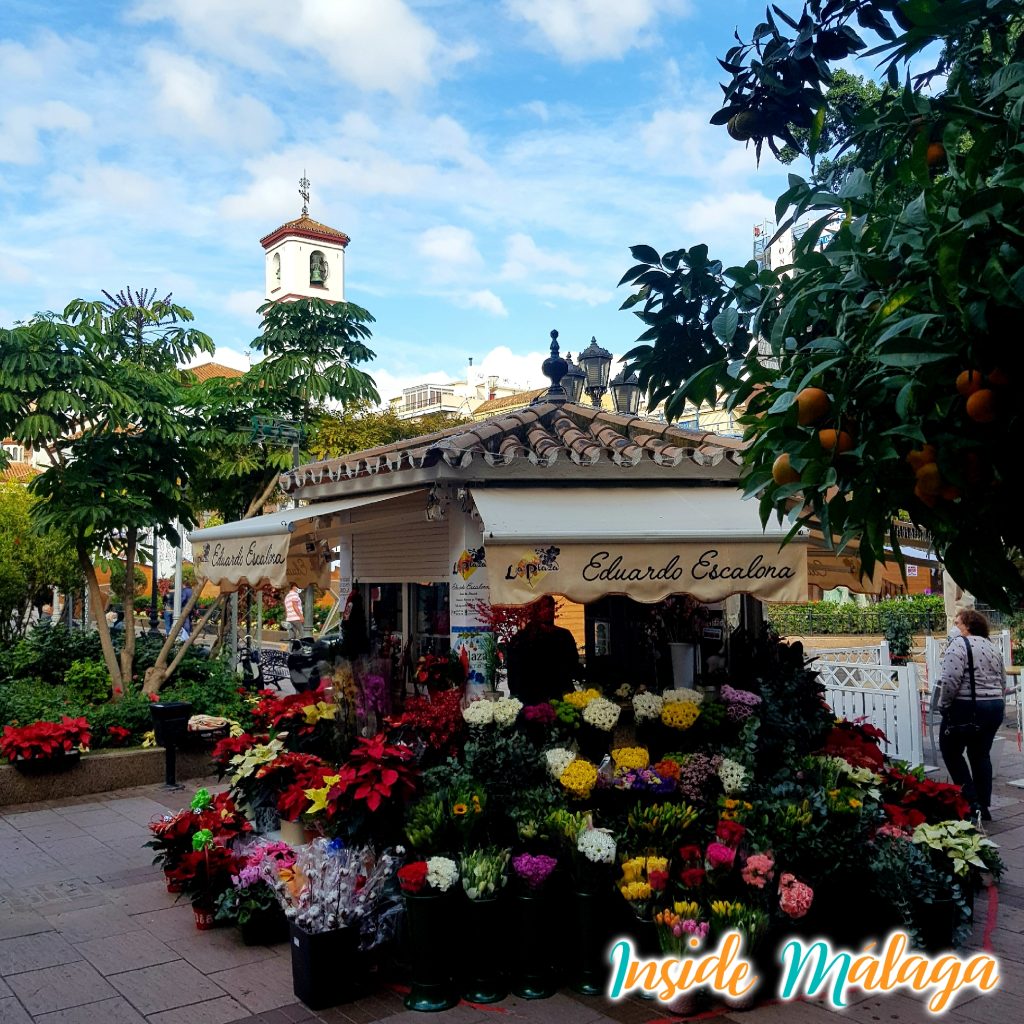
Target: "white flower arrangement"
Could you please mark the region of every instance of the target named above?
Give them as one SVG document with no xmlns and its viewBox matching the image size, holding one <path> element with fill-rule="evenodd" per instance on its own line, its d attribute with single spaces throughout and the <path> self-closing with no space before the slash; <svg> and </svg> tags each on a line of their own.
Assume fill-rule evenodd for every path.
<svg viewBox="0 0 1024 1024">
<path fill-rule="evenodd" d="M 664 691 L 662 696 L 665 703 L 693 703 L 697 705 L 701 705 L 704 699 L 704 695 L 696 690 L 688 688 L 680 688 Z"/>
<path fill-rule="evenodd" d="M 615 840 L 608 830 L 600 829 L 589 829 L 581 832 L 577 841 L 577 850 L 593 863 L 614 863 L 616 857 L 617 847 Z"/>
<path fill-rule="evenodd" d="M 492 712 L 494 724 L 500 728 L 507 728 L 513 725 L 524 704 L 516 698 L 502 698 L 492 704 Z"/>
<path fill-rule="evenodd" d="M 547 766 L 550 774 L 555 781 L 559 780 L 566 769 L 576 758 L 576 754 L 572 751 L 565 748 L 553 748 L 545 752 Z"/>
<path fill-rule="evenodd" d="M 726 794 L 733 794 L 741 792 L 745 786 L 747 773 L 745 767 L 737 762 L 728 758 L 723 758 L 718 770 L 718 774 Z"/>
<path fill-rule="evenodd" d="M 604 731 L 611 731 L 617 723 L 619 718 L 621 709 L 617 704 L 604 698 L 596 698 L 587 704 L 582 713 L 583 721 L 588 724 Z"/>
<path fill-rule="evenodd" d="M 449 858 L 440 855 L 427 859 L 427 884 L 432 888 L 440 892 L 445 892 L 453 886 L 459 877 L 458 864 Z"/>
<path fill-rule="evenodd" d="M 656 720 L 660 718 L 664 703 L 663 697 L 649 692 L 637 693 L 633 698 L 634 715 L 637 722 Z"/>
<path fill-rule="evenodd" d="M 495 704 L 489 700 L 475 700 L 463 709 L 463 718 L 470 727 L 482 727 L 491 724 L 494 719 L 494 710 Z"/>
</svg>

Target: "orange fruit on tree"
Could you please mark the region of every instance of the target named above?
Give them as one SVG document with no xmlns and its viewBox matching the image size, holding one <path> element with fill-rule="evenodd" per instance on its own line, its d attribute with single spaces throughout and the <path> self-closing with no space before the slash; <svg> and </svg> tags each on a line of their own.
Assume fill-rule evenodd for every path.
<svg viewBox="0 0 1024 1024">
<path fill-rule="evenodd" d="M 776 484 L 781 486 L 799 481 L 800 477 L 799 473 L 790 463 L 790 458 L 788 453 L 783 453 L 776 458 L 773 464 L 772 471 L 772 476 Z"/>
<path fill-rule="evenodd" d="M 987 380 L 990 386 L 996 388 L 1005 388 L 1009 386 L 1010 382 L 1009 375 L 1003 370 L 999 368 L 993 368 L 987 375 Z"/>
<path fill-rule="evenodd" d="M 854 445 L 852 436 L 846 431 L 828 428 L 818 431 L 819 444 L 827 451 L 836 451 L 841 454 L 852 449 Z"/>
<path fill-rule="evenodd" d="M 931 508 L 935 506 L 938 500 L 938 496 L 922 490 L 921 486 L 918 482 L 914 489 L 914 494 L 922 503 Z"/>
<path fill-rule="evenodd" d="M 941 491 L 943 483 L 938 466 L 934 463 L 928 463 L 917 469 L 915 474 L 916 478 L 915 493 L 921 492 L 932 497 L 937 497 Z"/>
<path fill-rule="evenodd" d="M 969 417 L 977 423 L 991 423 L 997 415 L 995 394 L 991 389 L 983 388 L 967 396 L 966 410 Z"/>
<path fill-rule="evenodd" d="M 961 372 L 956 379 L 956 388 L 959 393 L 964 396 L 968 396 L 979 390 L 983 387 L 983 378 L 981 372 L 973 369 L 969 369 Z"/>
<path fill-rule="evenodd" d="M 925 465 L 935 463 L 937 458 L 937 453 L 935 447 L 930 444 L 926 444 L 920 449 L 911 450 L 906 457 L 906 461 L 915 471 Z"/>
<path fill-rule="evenodd" d="M 822 418 L 828 412 L 830 405 L 829 397 L 823 389 L 815 387 L 806 387 L 796 395 L 796 403 L 798 407 L 798 424 L 807 426 Z"/>
<path fill-rule="evenodd" d="M 964 476 L 968 484 L 975 486 L 979 485 L 985 482 L 988 474 L 986 468 L 977 452 L 973 451 L 967 451 L 963 457 L 963 466 Z"/>
<path fill-rule="evenodd" d="M 941 164 L 946 162 L 946 150 L 944 146 L 941 142 L 933 142 L 929 144 L 926 153 L 926 160 L 928 167 L 933 168 Z"/>
</svg>

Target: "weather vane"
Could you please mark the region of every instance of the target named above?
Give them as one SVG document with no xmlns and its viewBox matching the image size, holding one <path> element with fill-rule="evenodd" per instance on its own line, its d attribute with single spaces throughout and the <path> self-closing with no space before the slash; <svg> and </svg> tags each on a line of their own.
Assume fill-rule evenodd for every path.
<svg viewBox="0 0 1024 1024">
<path fill-rule="evenodd" d="M 302 215 L 307 217 L 308 213 L 308 207 L 310 196 L 310 182 L 304 169 L 303 175 L 299 183 L 299 193 L 303 200 Z"/>
</svg>

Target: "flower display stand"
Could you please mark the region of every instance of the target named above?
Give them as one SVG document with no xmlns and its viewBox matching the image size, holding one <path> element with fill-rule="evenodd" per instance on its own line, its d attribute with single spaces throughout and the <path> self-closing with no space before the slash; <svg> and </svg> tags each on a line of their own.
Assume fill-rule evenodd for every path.
<svg viewBox="0 0 1024 1024">
<path fill-rule="evenodd" d="M 690 643 L 672 642 L 668 644 L 672 668 L 673 684 L 675 688 L 693 688 L 696 680 L 698 651 L 697 653 L 697 645 Z"/>
<path fill-rule="evenodd" d="M 410 991 L 403 1002 L 407 1009 L 425 1012 L 434 1012 L 449 1009 L 458 1003 L 453 968 L 454 960 L 453 951 L 455 903 L 450 893 L 414 895 L 406 892 L 405 901 L 409 948 L 412 963 Z"/>
<path fill-rule="evenodd" d="M 505 933 L 507 915 L 506 902 L 498 898 L 485 900 L 467 900 L 464 906 L 463 929 L 465 955 L 462 990 L 463 998 L 469 1002 L 485 1004 L 499 1001 L 507 996 L 509 991 L 504 969 L 506 958 L 505 944 L 501 940 Z"/>
<path fill-rule="evenodd" d="M 290 928 L 293 987 L 296 997 L 310 1009 L 323 1009 L 354 1000 L 363 993 L 362 979 L 365 975 L 358 946 L 359 938 L 357 929 L 347 927 L 319 933 L 311 933 L 292 922 Z"/>
<path fill-rule="evenodd" d="M 555 968 L 555 951 L 556 931 L 551 896 L 546 893 L 534 894 L 522 893 L 515 898 L 513 938 L 515 971 L 512 989 L 513 994 L 525 999 L 538 999 L 549 998 L 557 992 L 558 984 Z"/>
<path fill-rule="evenodd" d="M 571 987 L 582 995 L 598 995 L 604 990 L 608 973 L 607 951 L 611 937 L 610 920 L 613 909 L 606 893 L 577 891 L 573 895 L 570 911 L 572 923 L 571 955 Z"/>
</svg>

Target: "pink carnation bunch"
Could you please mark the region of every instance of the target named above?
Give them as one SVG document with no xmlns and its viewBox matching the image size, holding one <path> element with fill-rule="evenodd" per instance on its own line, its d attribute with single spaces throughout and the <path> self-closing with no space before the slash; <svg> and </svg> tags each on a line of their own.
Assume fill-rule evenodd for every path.
<svg viewBox="0 0 1024 1024">
<path fill-rule="evenodd" d="M 780 908 L 789 918 L 798 919 L 803 917 L 808 913 L 813 901 L 813 891 L 810 886 L 800 882 L 790 873 L 783 873 L 780 877 Z"/>
<path fill-rule="evenodd" d="M 770 853 L 755 853 L 748 857 L 741 873 L 744 882 L 758 889 L 763 889 L 767 882 L 771 881 L 774 876 L 774 860 Z"/>
<path fill-rule="evenodd" d="M 721 867 L 731 868 L 735 860 L 736 851 L 730 847 L 718 842 L 712 842 L 707 846 L 706 857 L 708 866 L 713 869 Z"/>
</svg>

